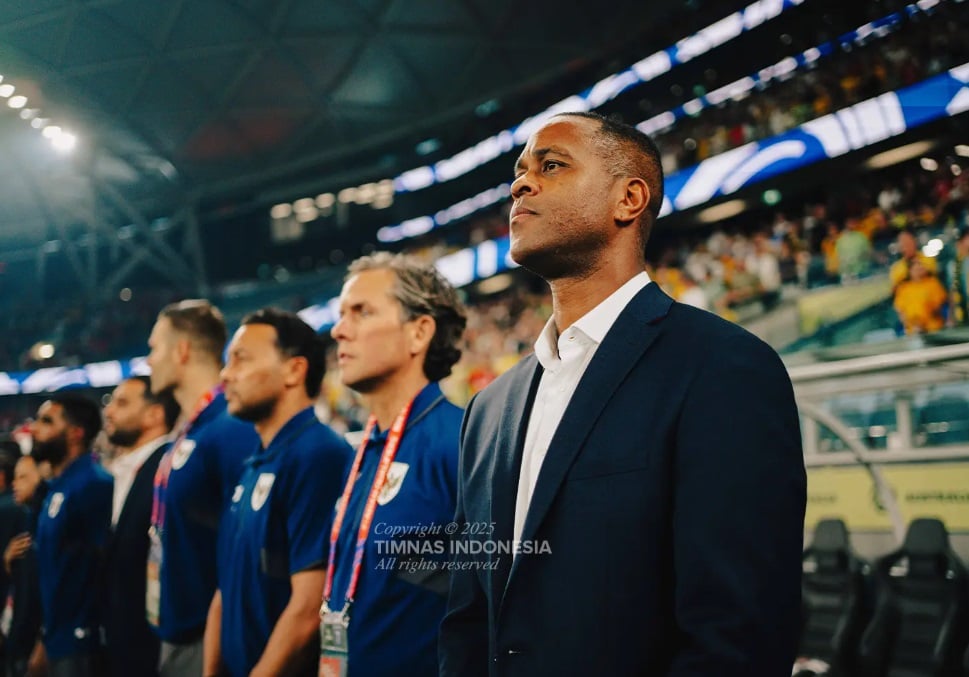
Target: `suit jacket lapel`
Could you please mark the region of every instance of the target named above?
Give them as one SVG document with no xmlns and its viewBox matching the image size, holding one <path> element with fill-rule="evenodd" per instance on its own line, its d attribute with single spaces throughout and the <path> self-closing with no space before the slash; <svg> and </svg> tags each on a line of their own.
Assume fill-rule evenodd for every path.
<svg viewBox="0 0 969 677">
<path fill-rule="evenodd" d="M 538 476 L 521 537 L 523 541 L 533 540 L 537 530 L 551 505 L 576 456 L 582 448 L 596 421 L 621 383 L 659 334 L 658 321 L 665 317 L 673 301 L 653 283 L 648 285 L 636 295 L 619 316 L 594 355 L 576 389 L 556 430 Z M 515 558 L 511 576 L 520 558 Z"/>
<path fill-rule="evenodd" d="M 133 497 L 137 497 L 146 490 L 143 485 L 151 485 L 161 457 L 170 445 L 166 442 L 160 445 L 137 470 L 128 494 L 122 507 L 114 533 L 121 532 L 132 517 L 131 513 L 134 508 L 135 501 Z"/>
<path fill-rule="evenodd" d="M 537 359 L 532 355 L 525 358 L 508 385 L 509 396 L 503 404 L 499 426 L 499 435 L 495 447 L 495 464 L 492 475 L 493 488 L 492 521 L 495 526 L 494 538 L 496 542 L 509 542 L 513 539 L 516 502 L 524 442 L 527 430 L 529 415 L 543 370 Z M 505 556 L 500 558 L 499 563 L 492 575 L 492 599 L 500 600 L 511 568 L 511 557 Z"/>
</svg>

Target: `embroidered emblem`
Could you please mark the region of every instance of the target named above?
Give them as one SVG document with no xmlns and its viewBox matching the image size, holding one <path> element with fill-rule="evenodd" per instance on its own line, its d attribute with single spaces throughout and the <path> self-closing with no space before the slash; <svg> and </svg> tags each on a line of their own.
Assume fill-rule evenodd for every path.
<svg viewBox="0 0 969 677">
<path fill-rule="evenodd" d="M 251 497 L 251 506 L 254 511 L 260 510 L 267 500 L 275 479 L 275 475 L 271 473 L 261 473 L 258 478 Z"/>
<path fill-rule="evenodd" d="M 196 446 L 195 440 L 189 439 L 184 439 L 173 452 L 172 461 L 172 468 L 175 470 L 181 469 L 189 459 Z"/>
<path fill-rule="evenodd" d="M 57 492 L 51 496 L 48 508 L 48 514 L 49 518 L 53 519 L 57 517 L 61 508 L 65 497 L 63 493 Z"/>
<path fill-rule="evenodd" d="M 409 464 L 394 461 L 391 465 L 385 482 L 378 496 L 377 503 L 382 506 L 387 504 L 394 499 L 399 492 L 405 477 L 409 469 Z"/>
</svg>

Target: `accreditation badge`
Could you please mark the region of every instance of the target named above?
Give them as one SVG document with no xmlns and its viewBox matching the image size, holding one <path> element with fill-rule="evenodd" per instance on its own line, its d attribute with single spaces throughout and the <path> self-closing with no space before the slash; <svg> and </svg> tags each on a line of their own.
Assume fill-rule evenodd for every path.
<svg viewBox="0 0 969 677">
<path fill-rule="evenodd" d="M 335 612 L 331 611 L 324 605 L 321 614 L 321 655 L 320 659 L 318 677 L 347 677 L 348 653 L 348 634 L 349 616 L 345 611 Z"/>
<path fill-rule="evenodd" d="M 150 545 L 147 562 L 146 579 L 146 596 L 145 600 L 146 610 L 146 619 L 149 624 L 155 627 L 160 626 L 160 571 L 162 564 L 162 548 L 160 534 L 156 528 L 152 527 L 149 531 Z"/>
</svg>

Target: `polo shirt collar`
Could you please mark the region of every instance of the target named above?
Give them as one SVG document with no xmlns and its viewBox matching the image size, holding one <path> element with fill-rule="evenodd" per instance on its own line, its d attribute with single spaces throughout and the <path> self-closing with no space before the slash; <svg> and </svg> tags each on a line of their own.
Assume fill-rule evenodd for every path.
<svg viewBox="0 0 969 677">
<path fill-rule="evenodd" d="M 50 480 L 49 485 L 52 491 L 61 488 L 62 486 L 70 483 L 74 477 L 84 472 L 93 462 L 90 451 L 82 454 L 75 459 L 68 465 L 67 465 L 59 476 Z"/>
<path fill-rule="evenodd" d="M 316 421 L 316 413 L 312 405 L 302 410 L 289 419 L 275 435 L 266 449 L 261 448 L 246 462 L 265 461 L 275 456 L 277 452 L 281 450 L 296 433 L 309 426 L 311 421 Z"/>
<path fill-rule="evenodd" d="M 428 411 L 439 403 L 443 398 L 439 382 L 430 382 L 419 392 L 415 399 L 410 413 L 405 431 L 411 428 L 412 424 L 426 415 Z M 388 430 L 379 431 L 375 425 L 371 435 L 370 442 L 381 441 L 386 439 Z"/>
</svg>

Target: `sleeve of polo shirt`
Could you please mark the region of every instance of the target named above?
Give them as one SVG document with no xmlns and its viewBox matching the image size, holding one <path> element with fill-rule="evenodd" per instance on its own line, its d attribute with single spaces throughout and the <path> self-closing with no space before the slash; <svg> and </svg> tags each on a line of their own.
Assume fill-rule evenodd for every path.
<svg viewBox="0 0 969 677">
<path fill-rule="evenodd" d="M 286 525 L 289 544 L 290 574 L 325 566 L 329 547 L 329 534 L 334 508 L 343 488 L 343 480 L 350 452 L 349 447 L 332 433 L 325 446 L 304 451 L 289 469 L 285 497 L 287 510 Z"/>
</svg>

